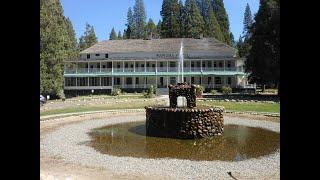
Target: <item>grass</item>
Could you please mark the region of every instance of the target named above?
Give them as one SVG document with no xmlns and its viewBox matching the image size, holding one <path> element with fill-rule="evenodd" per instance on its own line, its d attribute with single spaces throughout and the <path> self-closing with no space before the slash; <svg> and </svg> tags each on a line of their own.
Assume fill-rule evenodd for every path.
<svg viewBox="0 0 320 180">
<path fill-rule="evenodd" d="M 227 111 L 245 112 L 246 111 L 261 112 L 276 113 L 280 113 L 280 104 L 277 103 L 273 104 L 266 103 L 252 102 L 217 102 L 211 101 L 207 102 L 202 101 L 198 102 L 197 101 L 197 105 L 201 105 L 218 106 L 224 106 Z"/>
<path fill-rule="evenodd" d="M 125 102 L 110 104 L 101 105 L 99 106 L 95 105 L 85 106 L 81 106 L 71 107 L 63 109 L 54 109 L 40 112 L 40 116 L 43 116 L 56 114 L 73 113 L 77 112 L 96 111 L 103 110 L 122 109 L 136 109 L 143 108 L 146 106 L 155 104 L 155 102 L 151 100 L 152 101 L 145 101 L 129 102 Z"/>
</svg>

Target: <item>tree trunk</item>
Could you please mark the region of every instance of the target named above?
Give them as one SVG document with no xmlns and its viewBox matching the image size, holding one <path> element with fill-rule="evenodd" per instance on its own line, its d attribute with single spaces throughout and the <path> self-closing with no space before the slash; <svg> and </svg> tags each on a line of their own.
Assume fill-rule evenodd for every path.
<svg viewBox="0 0 320 180">
<path fill-rule="evenodd" d="M 263 84 L 262 88 L 262 92 L 265 92 L 265 84 Z"/>
</svg>

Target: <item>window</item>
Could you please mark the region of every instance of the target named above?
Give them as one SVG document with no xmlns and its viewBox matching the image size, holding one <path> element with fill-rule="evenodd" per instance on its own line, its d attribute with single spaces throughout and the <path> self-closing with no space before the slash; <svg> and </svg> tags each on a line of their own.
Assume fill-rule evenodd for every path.
<svg viewBox="0 0 320 180">
<path fill-rule="evenodd" d="M 230 85 L 231 85 L 231 81 L 232 83 L 231 78 L 232 77 L 228 77 L 227 80 L 227 84 Z"/>
<path fill-rule="evenodd" d="M 114 85 L 120 85 L 120 79 L 121 78 L 118 77 L 114 78 Z"/>
<path fill-rule="evenodd" d="M 139 84 L 139 77 L 136 77 L 135 82 L 135 84 Z"/>
<path fill-rule="evenodd" d="M 90 59 L 90 54 L 87 54 L 87 59 Z"/>
<path fill-rule="evenodd" d="M 194 80 L 195 81 L 193 76 L 192 78 L 191 76 L 191 84 L 194 84 Z"/>
<path fill-rule="evenodd" d="M 208 79 L 207 84 L 211 84 L 211 79 L 212 81 L 211 77 L 208 77 Z"/>
<path fill-rule="evenodd" d="M 72 77 L 69 77 L 65 78 L 65 86 L 76 86 L 76 78 Z"/>
<path fill-rule="evenodd" d="M 231 66 L 231 62 L 229 60 L 227 63 L 227 67 L 230 68 Z"/>
<path fill-rule="evenodd" d="M 160 62 L 160 67 L 163 67 L 163 62 Z"/>
<path fill-rule="evenodd" d="M 217 67 L 217 63 L 215 61 L 214 63 L 214 67 Z"/>
<path fill-rule="evenodd" d="M 89 86 L 100 86 L 100 81 L 99 77 L 90 77 L 89 80 Z"/>
<path fill-rule="evenodd" d="M 126 79 L 126 83 L 127 85 L 131 85 L 132 83 L 132 78 L 131 77 L 127 77 Z"/>
<path fill-rule="evenodd" d="M 112 62 L 107 62 L 107 68 L 112 68 Z"/>
<path fill-rule="evenodd" d="M 78 78 L 77 79 L 77 85 L 80 86 L 88 86 L 88 78 L 86 77 L 80 77 Z"/>
<path fill-rule="evenodd" d="M 101 80 L 101 84 L 102 82 L 101 86 L 111 86 L 111 77 L 102 77 Z"/>
<path fill-rule="evenodd" d="M 222 64 L 222 62 L 219 62 L 219 67 L 223 67 Z"/>
<path fill-rule="evenodd" d="M 150 63 L 148 61 L 146 64 L 146 67 L 149 67 L 150 65 Z"/>
<path fill-rule="evenodd" d="M 155 64 L 152 64 L 152 68 L 155 68 Z"/>
<path fill-rule="evenodd" d="M 170 77 L 170 84 L 175 84 L 176 82 L 176 77 Z"/>
<path fill-rule="evenodd" d="M 184 82 L 186 82 L 187 81 L 185 76 L 184 78 Z"/>
<path fill-rule="evenodd" d="M 215 84 L 222 84 L 221 79 L 221 77 L 215 77 Z"/>
<path fill-rule="evenodd" d="M 95 54 L 95 56 L 99 57 L 101 55 L 99 54 Z"/>
<path fill-rule="evenodd" d="M 206 67 L 205 62 L 202 62 L 202 67 Z"/>
<path fill-rule="evenodd" d="M 176 63 L 174 62 L 170 62 L 170 67 L 176 67 Z"/>
<path fill-rule="evenodd" d="M 131 64 L 130 67 L 133 68 L 134 66 L 134 64 Z"/>
<path fill-rule="evenodd" d="M 105 69 L 106 67 L 106 65 L 102 65 L 102 68 Z"/>
<path fill-rule="evenodd" d="M 200 61 L 197 61 L 196 63 L 196 67 L 200 67 L 201 63 L 200 65 Z"/>
<path fill-rule="evenodd" d="M 125 64 L 125 68 L 128 68 L 128 63 L 126 62 Z"/>
<path fill-rule="evenodd" d="M 212 67 L 212 62 L 210 61 L 208 61 L 208 67 Z"/>
<path fill-rule="evenodd" d="M 90 67 L 92 70 L 94 66 L 92 65 Z"/>
<path fill-rule="evenodd" d="M 160 77 L 160 85 L 163 86 L 164 82 L 164 78 L 162 77 Z"/>
<path fill-rule="evenodd" d="M 108 54 L 105 54 L 105 58 L 108 58 Z"/>
</svg>

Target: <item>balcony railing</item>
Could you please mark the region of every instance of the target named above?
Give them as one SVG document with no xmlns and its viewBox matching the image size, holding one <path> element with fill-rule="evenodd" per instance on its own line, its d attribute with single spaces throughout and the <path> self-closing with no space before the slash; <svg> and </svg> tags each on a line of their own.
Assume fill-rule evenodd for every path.
<svg viewBox="0 0 320 180">
<path fill-rule="evenodd" d="M 157 69 L 155 67 L 138 67 L 134 68 L 113 68 L 113 72 L 156 72 L 156 69 L 157 71 L 158 72 L 178 72 L 178 67 L 157 67 Z M 184 72 L 196 72 L 221 71 L 231 71 L 244 72 L 243 67 L 224 67 L 226 68 L 220 67 L 184 67 Z M 112 68 L 79 68 L 77 69 L 65 69 L 65 73 L 67 74 L 71 74 L 90 73 L 99 73 L 112 72 Z"/>
</svg>

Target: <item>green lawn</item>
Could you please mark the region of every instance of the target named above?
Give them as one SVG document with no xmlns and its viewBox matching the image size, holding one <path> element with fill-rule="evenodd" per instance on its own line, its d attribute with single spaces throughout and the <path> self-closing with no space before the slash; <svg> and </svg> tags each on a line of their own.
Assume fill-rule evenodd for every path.
<svg viewBox="0 0 320 180">
<path fill-rule="evenodd" d="M 233 111 L 242 112 L 246 111 L 263 112 L 276 113 L 280 113 L 280 104 L 277 103 L 273 104 L 266 103 L 252 102 L 221 102 L 215 101 L 217 102 L 212 101 L 208 102 L 210 101 L 203 102 L 205 101 L 198 101 L 197 104 L 198 105 L 220 106 L 224 106 L 227 111 Z"/>
<path fill-rule="evenodd" d="M 40 112 L 40 116 L 51 115 L 55 114 L 72 113 L 77 112 L 96 111 L 102 110 L 121 109 L 136 109 L 143 108 L 146 106 L 155 104 L 155 102 L 151 100 L 147 101 L 143 101 L 131 102 L 125 102 L 110 104 L 101 105 L 97 106 L 96 105 L 86 106 L 73 107 L 62 109 L 54 109 Z"/>
</svg>

